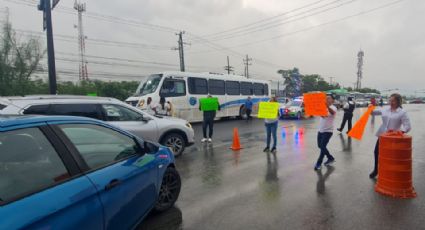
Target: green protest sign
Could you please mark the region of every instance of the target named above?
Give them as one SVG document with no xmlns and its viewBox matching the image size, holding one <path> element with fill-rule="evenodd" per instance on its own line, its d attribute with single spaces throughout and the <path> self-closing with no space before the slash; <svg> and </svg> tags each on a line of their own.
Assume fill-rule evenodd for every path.
<svg viewBox="0 0 425 230">
<path fill-rule="evenodd" d="M 204 111 L 217 111 L 219 106 L 218 98 L 214 98 L 210 97 L 212 98 L 201 98 L 200 100 L 201 110 Z"/>
<path fill-rule="evenodd" d="M 88 93 L 87 96 L 91 96 L 96 97 L 97 95 L 97 93 Z"/>
</svg>

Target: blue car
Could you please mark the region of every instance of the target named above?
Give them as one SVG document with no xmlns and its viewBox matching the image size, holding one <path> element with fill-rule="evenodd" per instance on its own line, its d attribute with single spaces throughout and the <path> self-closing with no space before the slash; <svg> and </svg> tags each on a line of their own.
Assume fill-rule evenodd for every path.
<svg viewBox="0 0 425 230">
<path fill-rule="evenodd" d="M 151 210 L 163 211 L 172 207 L 179 196 L 181 185 L 180 177 L 175 168 L 173 153 L 167 148 L 146 142 L 131 134 L 100 121 L 87 118 L 56 116 L 49 117 L 35 116 L 0 117 L 0 229 L 106 229 L 131 229 L 136 227 Z"/>
</svg>

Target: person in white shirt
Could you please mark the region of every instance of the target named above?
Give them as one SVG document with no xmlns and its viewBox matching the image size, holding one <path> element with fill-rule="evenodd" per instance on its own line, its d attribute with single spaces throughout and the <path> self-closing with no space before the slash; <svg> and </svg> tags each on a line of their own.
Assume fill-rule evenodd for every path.
<svg viewBox="0 0 425 230">
<path fill-rule="evenodd" d="M 348 99 L 346 103 L 345 103 L 343 107 L 344 113 L 343 120 L 339 129 L 338 127 L 337 129 L 340 133 L 341 132 L 343 131 L 346 123 L 348 120 L 348 128 L 347 135 L 352 128 L 352 123 L 353 113 L 355 108 L 355 104 L 352 97 L 348 97 Z"/>
<path fill-rule="evenodd" d="M 326 155 L 327 161 L 323 164 L 327 166 L 335 162 L 335 158 L 331 155 L 327 148 L 327 145 L 333 134 L 334 124 L 337 108 L 333 105 L 334 101 L 334 97 L 332 95 L 328 95 L 326 101 L 327 106 L 328 110 L 328 115 L 320 118 L 319 129 L 317 138 L 318 146 L 320 149 L 320 154 L 318 159 L 315 165 L 314 170 L 320 170 L 324 158 Z"/>
<path fill-rule="evenodd" d="M 159 104 L 156 108 L 156 114 L 158 115 L 165 116 L 169 116 L 171 112 L 171 107 L 169 103 L 166 103 L 166 99 L 163 97 L 161 97 L 160 100 Z"/>
<path fill-rule="evenodd" d="M 378 138 L 375 146 L 374 155 L 375 160 L 374 169 L 369 176 L 371 178 L 375 178 L 378 174 L 379 145 L 379 136 L 384 133 L 388 131 L 401 131 L 405 133 L 410 132 L 411 128 L 410 120 L 406 112 L 402 108 L 402 98 L 400 94 L 391 94 L 389 101 L 390 107 L 386 107 L 381 109 L 378 109 L 372 112 L 372 115 L 382 115 L 382 124 L 376 134 Z"/>
<path fill-rule="evenodd" d="M 155 115 L 156 113 L 156 107 L 152 101 L 152 99 L 153 98 L 149 97 L 147 98 L 146 111 L 146 112 L 151 115 Z"/>
</svg>

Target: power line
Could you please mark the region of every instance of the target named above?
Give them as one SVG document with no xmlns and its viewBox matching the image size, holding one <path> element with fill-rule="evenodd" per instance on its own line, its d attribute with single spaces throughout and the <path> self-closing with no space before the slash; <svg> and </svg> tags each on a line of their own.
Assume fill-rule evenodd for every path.
<svg viewBox="0 0 425 230">
<path fill-rule="evenodd" d="M 359 0 L 352 0 L 335 5 L 337 6 L 332 6 L 344 0 L 335 0 L 331 2 L 326 4 L 324 4 L 319 6 L 299 13 L 288 17 L 284 19 L 280 19 L 262 24 L 255 26 L 230 32 L 225 34 L 213 36 L 211 39 L 215 40 L 215 41 L 228 39 L 243 36 L 249 34 L 266 30 L 286 24 L 302 20 L 315 15 L 321 14 L 334 9 L 339 8 L 343 6 L 354 2 Z M 320 11 L 315 12 L 315 11 L 326 7 L 331 5 L 331 7 L 325 9 Z M 302 16 L 304 14 L 308 15 Z M 296 19 L 290 20 L 292 18 Z M 301 16 L 303 17 L 297 17 Z"/>
<path fill-rule="evenodd" d="M 351 0 L 347 2 L 344 2 L 335 6 L 330 7 L 320 11 L 305 15 L 306 16 L 296 17 L 304 14 L 314 10 L 319 9 L 328 5 L 332 5 L 332 4 L 340 1 L 342 0 L 337 0 L 333 2 L 307 11 L 290 17 L 287 19 L 296 18 L 292 20 L 279 21 L 276 23 L 268 25 L 262 25 L 261 27 L 257 27 L 240 31 L 238 32 L 228 34 L 224 36 L 212 38 L 216 41 L 229 39 L 244 36 L 249 34 L 263 31 L 287 24 L 298 21 L 317 15 L 330 11 L 352 3 L 359 0 Z"/>
</svg>

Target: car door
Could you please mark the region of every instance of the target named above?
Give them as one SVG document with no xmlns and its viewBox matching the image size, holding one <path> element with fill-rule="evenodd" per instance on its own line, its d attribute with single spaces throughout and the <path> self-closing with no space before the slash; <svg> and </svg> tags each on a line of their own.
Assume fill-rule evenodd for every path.
<svg viewBox="0 0 425 230">
<path fill-rule="evenodd" d="M 84 163 L 81 167 L 86 168 L 86 175 L 95 185 L 99 193 L 104 208 L 105 224 L 105 229 L 127 229 L 132 227 L 143 217 L 147 214 L 154 205 L 158 194 L 157 184 L 158 170 L 158 161 L 154 154 L 143 154 L 143 150 L 133 138 L 127 135 L 107 127 L 91 124 L 80 124 L 66 125 L 58 125 L 58 127 L 69 140 L 72 145 L 81 157 Z"/>
<path fill-rule="evenodd" d="M 65 148 L 49 128 L 45 127 L 32 127 L 5 131 L 0 129 L 0 229 L 79 229 L 83 226 L 88 229 L 103 229 L 103 209 L 95 187 L 90 180 L 81 173 Z"/>
<path fill-rule="evenodd" d="M 148 116 L 143 114 L 141 111 L 136 111 L 132 109 L 119 105 L 115 104 L 103 104 L 99 107 L 101 107 L 103 113 L 106 121 L 111 124 L 121 128 L 133 134 L 142 139 L 154 142 L 159 142 L 159 135 L 156 120 L 152 119 Z"/>
</svg>

